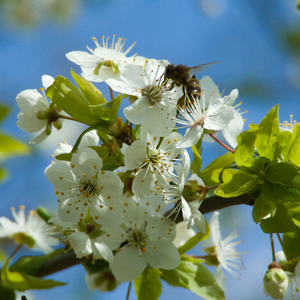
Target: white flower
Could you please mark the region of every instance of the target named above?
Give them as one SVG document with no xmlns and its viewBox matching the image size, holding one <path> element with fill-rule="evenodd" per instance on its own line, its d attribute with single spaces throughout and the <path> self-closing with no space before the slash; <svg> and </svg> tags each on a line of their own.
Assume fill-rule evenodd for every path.
<svg viewBox="0 0 300 300">
<path fill-rule="evenodd" d="M 180 211 L 180 207 L 182 210 L 183 219 L 187 226 L 189 230 L 194 223 L 199 232 L 206 233 L 206 222 L 204 217 L 199 210 L 202 201 L 206 195 L 205 191 L 199 190 L 204 184 L 202 180 L 195 174 L 191 175 L 191 177 L 186 181 L 187 174 L 183 172 L 178 168 L 176 168 L 179 179 L 175 178 L 173 180 L 174 184 L 166 185 L 164 189 L 164 193 L 165 203 L 167 205 L 171 203 L 177 203 L 174 209 Z"/>
<path fill-rule="evenodd" d="M 125 90 L 122 85 L 115 85 L 111 84 L 107 81 L 113 89 L 119 92 L 133 95 L 138 97 L 132 105 L 124 108 L 124 115 L 129 121 L 135 124 L 142 124 L 146 122 L 149 124 L 151 129 L 159 136 L 166 136 L 171 133 L 175 123 L 172 117 L 175 116 L 177 108 L 176 105 L 178 99 L 182 94 L 181 89 L 169 91 L 166 87 L 159 85 L 164 72 L 165 68 L 169 63 L 168 61 L 157 61 L 153 59 L 149 60 L 145 60 L 144 66 L 135 64 L 125 63 L 120 63 L 121 80 L 125 83 Z"/>
<path fill-rule="evenodd" d="M 222 98 L 217 87 L 207 75 L 200 80 L 200 83 L 202 88 L 201 93 L 201 97 L 196 99 L 191 103 L 189 105 L 187 109 L 180 109 L 180 115 L 176 120 L 176 122 L 183 125 L 181 128 L 187 128 L 185 135 L 177 147 L 189 147 L 197 143 L 201 137 L 205 129 L 213 132 L 215 131 L 222 130 L 224 136 L 231 145 L 235 139 L 235 145 L 236 143 L 236 136 L 241 132 L 244 122 L 240 115 L 232 106 L 238 96 L 238 90 L 233 90 L 229 95 Z"/>
<path fill-rule="evenodd" d="M 275 267 L 269 268 L 269 269 L 266 273 L 263 280 L 264 284 L 263 286 L 263 290 L 266 295 L 270 295 L 273 299 L 284 299 L 286 292 L 288 287 L 289 281 L 288 277 L 284 270 L 281 269 L 279 263 L 279 268 L 274 266 Z"/>
<path fill-rule="evenodd" d="M 49 109 L 49 104 L 48 100 L 43 92 L 43 95 L 36 90 L 25 90 L 19 93 L 16 97 L 17 104 L 21 110 L 18 116 L 17 126 L 23 130 L 27 132 L 36 132 L 45 129 L 38 136 L 31 140 L 30 144 L 36 144 L 40 143 L 44 140 L 49 136 L 51 132 L 51 128 L 52 124 L 58 129 L 60 129 L 62 125 L 61 120 L 58 119 L 58 112 L 55 108 L 51 107 Z M 45 75 L 42 78 L 43 87 L 46 89 L 53 84 L 54 80 L 51 76 Z M 36 115 L 40 114 L 39 117 Z M 40 91 L 43 91 L 41 88 Z"/>
<path fill-rule="evenodd" d="M 136 196 L 142 198 L 148 195 L 149 193 L 160 189 L 160 186 L 170 182 L 174 175 L 173 173 L 174 165 L 178 162 L 177 158 L 180 154 L 181 149 L 176 149 L 176 144 L 182 136 L 176 132 L 172 132 L 169 136 L 165 137 L 159 145 L 160 137 L 154 134 L 147 123 L 144 123 L 141 127 L 140 140 L 135 141 L 125 150 L 124 163 L 128 170 L 136 170 L 136 176 L 133 181 L 132 190 Z"/>
<path fill-rule="evenodd" d="M 111 228 L 94 223 L 90 223 L 80 222 L 79 223 L 73 222 L 64 222 L 58 217 L 54 217 L 49 220 L 48 223 L 53 223 L 57 225 L 62 227 L 64 232 L 67 233 L 66 240 L 67 238 L 75 253 L 77 258 L 81 258 L 87 256 L 91 254 L 97 259 L 104 259 L 111 263 L 113 259 L 113 255 L 112 251 L 116 249 L 124 239 L 121 235 L 123 231 L 121 227 L 117 227 Z M 117 226 L 119 224 L 117 219 L 115 221 Z"/>
<path fill-rule="evenodd" d="M 278 260 L 279 264 L 282 266 L 288 266 L 288 270 L 290 271 L 285 271 L 286 275 L 288 276 L 290 287 L 291 294 L 294 300 L 295 296 L 295 292 L 299 292 L 300 286 L 300 264 L 299 260 L 296 264 L 293 264 L 289 265 L 285 255 L 283 251 L 280 251 L 275 254 L 275 255 Z M 293 268 L 293 270 L 290 270 L 290 268 Z"/>
<path fill-rule="evenodd" d="M 67 53 L 66 56 L 69 60 L 75 63 L 81 67 L 82 71 L 82 76 L 86 79 L 90 81 L 97 82 L 101 82 L 108 78 L 118 80 L 120 75 L 118 69 L 118 65 L 120 61 L 128 60 L 132 63 L 135 59 L 135 55 L 129 58 L 126 56 L 136 43 L 132 44 L 124 53 L 124 47 L 126 39 L 120 38 L 115 42 L 115 36 L 113 36 L 112 42 L 109 46 L 109 41 L 102 36 L 102 44 L 99 44 L 97 39 L 93 38 L 96 48 L 93 50 L 87 47 L 87 48 L 92 54 L 82 51 L 75 51 Z"/>
<path fill-rule="evenodd" d="M 13 216 L 16 222 L 14 222 L 5 217 L 0 217 L 0 238 L 8 237 L 11 238 L 15 238 L 15 242 L 19 244 L 25 244 L 33 250 L 40 250 L 46 253 L 52 252 L 54 248 L 50 247 L 56 245 L 60 242 L 57 238 L 49 236 L 54 233 L 53 230 L 53 226 L 50 226 L 37 215 L 36 211 L 30 211 L 28 218 L 26 219 L 24 211 L 25 206 L 21 206 L 18 214 L 13 207 L 11 208 Z"/>
<path fill-rule="evenodd" d="M 216 254 L 217 258 L 219 264 L 216 269 L 216 279 L 221 288 L 225 291 L 226 290 L 225 277 L 224 273 L 222 271 L 221 267 L 225 269 L 229 273 L 234 276 L 238 278 L 239 274 L 236 270 L 240 270 L 242 267 L 242 263 L 239 254 L 244 254 L 236 251 L 235 247 L 242 242 L 231 242 L 239 236 L 237 233 L 233 232 L 229 236 L 222 240 L 220 231 L 219 216 L 219 212 L 215 211 L 213 214 L 209 223 L 210 229 L 210 235 L 208 239 L 204 241 L 205 252 L 212 254 Z"/>
<path fill-rule="evenodd" d="M 152 215 L 148 210 L 148 206 L 135 201 L 129 198 L 124 204 L 123 217 L 123 224 L 122 226 L 124 230 L 123 234 L 127 242 L 119 249 L 114 257 L 114 261 L 110 265 L 111 270 L 118 281 L 125 282 L 133 280 L 139 276 L 148 264 L 153 268 L 174 269 L 180 264 L 180 256 L 172 241 L 175 238 L 176 230 L 175 224 L 170 220 L 165 218 L 160 214 Z"/>
<path fill-rule="evenodd" d="M 94 150 L 88 147 L 78 148 L 77 153 L 73 153 L 70 164 L 58 162 L 53 163 L 45 169 L 45 174 L 50 182 L 54 185 L 55 193 L 59 203 L 58 212 L 61 219 L 66 222 L 75 222 L 82 221 L 90 208 L 90 214 L 98 224 L 116 226 L 116 220 L 119 220 L 121 216 L 120 199 L 122 195 L 123 188 L 123 184 L 118 176 L 112 172 L 108 171 L 101 171 L 103 165 L 102 160 Z"/>
<path fill-rule="evenodd" d="M 99 144 L 99 140 L 100 140 L 96 130 L 92 130 L 85 134 L 81 140 L 81 141 L 78 148 L 86 146 L 96 146 Z M 68 143 L 64 140 L 63 142 L 58 144 L 59 147 L 58 148 L 54 150 L 54 154 L 51 156 L 56 156 L 63 153 L 70 153 L 73 148 L 71 144 Z"/>
</svg>

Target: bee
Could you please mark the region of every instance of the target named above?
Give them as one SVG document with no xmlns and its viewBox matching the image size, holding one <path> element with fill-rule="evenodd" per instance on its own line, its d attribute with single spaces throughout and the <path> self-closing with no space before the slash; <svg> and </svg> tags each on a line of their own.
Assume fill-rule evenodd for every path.
<svg viewBox="0 0 300 300">
<path fill-rule="evenodd" d="M 198 65 L 194 67 L 190 67 L 183 65 L 178 65 L 174 66 L 174 64 L 170 64 L 166 66 L 165 71 L 163 75 L 165 85 L 171 79 L 171 83 L 169 89 L 169 90 L 173 89 L 175 85 L 179 86 L 182 85 L 183 92 L 183 96 L 178 99 L 177 106 L 182 108 L 190 106 L 194 101 L 194 99 L 200 99 L 201 95 L 201 88 L 199 80 L 196 78 L 195 74 L 199 73 L 206 69 L 212 64 L 219 63 L 215 62 L 209 63 Z M 177 110 L 177 117 L 179 113 Z"/>
</svg>

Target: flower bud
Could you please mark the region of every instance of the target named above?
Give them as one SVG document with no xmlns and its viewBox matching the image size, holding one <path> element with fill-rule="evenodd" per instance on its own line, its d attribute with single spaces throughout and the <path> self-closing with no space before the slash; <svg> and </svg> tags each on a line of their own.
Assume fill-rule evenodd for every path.
<svg viewBox="0 0 300 300">
<path fill-rule="evenodd" d="M 263 280 L 264 284 L 263 289 L 266 295 L 270 295 L 273 299 L 283 299 L 286 293 L 288 286 L 289 281 L 288 278 L 287 274 L 281 268 L 280 264 L 274 262 L 269 265 L 269 269 L 266 273 Z"/>
<path fill-rule="evenodd" d="M 96 289 L 100 290 L 102 292 L 108 292 L 112 291 L 119 286 L 120 282 L 117 281 L 112 273 L 108 271 L 107 272 L 103 271 L 103 272 L 94 273 L 86 275 L 86 281 L 89 287 L 92 291 Z"/>
</svg>

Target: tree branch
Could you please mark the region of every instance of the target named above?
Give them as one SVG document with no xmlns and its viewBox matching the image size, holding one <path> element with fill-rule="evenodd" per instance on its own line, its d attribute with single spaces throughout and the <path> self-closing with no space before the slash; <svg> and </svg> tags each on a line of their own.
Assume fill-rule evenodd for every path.
<svg viewBox="0 0 300 300">
<path fill-rule="evenodd" d="M 39 277 L 44 277 L 71 267 L 91 260 L 91 258 L 86 258 L 78 259 L 75 254 L 73 250 L 66 253 L 62 253 L 55 256 L 46 261 L 36 276 Z M 204 214 L 224 208 L 241 204 L 253 206 L 255 201 L 247 194 L 244 194 L 237 197 L 228 198 L 224 198 L 217 196 L 213 196 L 209 198 L 204 199 L 201 204 L 200 209 L 201 213 Z M 182 222 L 182 214 L 179 214 L 176 219 L 176 223 Z M 169 218 L 174 219 L 175 215 L 174 212 Z M 170 214 L 171 210 L 165 214 L 166 215 Z"/>
</svg>

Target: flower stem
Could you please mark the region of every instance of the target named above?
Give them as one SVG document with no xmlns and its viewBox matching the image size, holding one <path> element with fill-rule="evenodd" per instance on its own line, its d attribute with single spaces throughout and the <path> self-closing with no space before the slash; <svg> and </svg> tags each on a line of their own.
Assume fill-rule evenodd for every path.
<svg viewBox="0 0 300 300">
<path fill-rule="evenodd" d="M 272 251 L 272 257 L 273 261 L 276 261 L 275 254 L 275 250 L 273 238 L 273 234 L 271 232 L 270 236 Z"/>
<path fill-rule="evenodd" d="M 23 245 L 24 244 L 19 244 L 17 247 L 10 256 L 9 258 L 12 258 L 18 251 Z"/>
<path fill-rule="evenodd" d="M 218 143 L 226 149 L 231 152 L 234 153 L 234 150 L 229 147 L 222 142 L 218 139 L 211 133 L 208 134 Z"/>
<path fill-rule="evenodd" d="M 280 237 L 279 233 L 277 233 L 277 236 L 281 245 L 282 246 L 283 246 L 283 242 L 281 236 Z"/>
<path fill-rule="evenodd" d="M 109 86 L 110 94 L 111 100 L 113 100 L 114 99 L 113 92 L 112 88 Z"/>
<path fill-rule="evenodd" d="M 132 282 L 131 280 L 129 283 L 129 284 L 127 292 L 126 300 L 129 300 L 129 296 L 131 288 Z"/>
<path fill-rule="evenodd" d="M 62 115 L 59 115 L 60 120 L 61 119 L 65 119 L 78 122 L 80 122 L 76 120 L 70 117 Z M 90 125 L 90 124 L 80 121 L 81 124 L 82 123 L 86 125 Z"/>
<path fill-rule="evenodd" d="M 210 190 L 218 188 L 220 185 L 214 185 L 216 186 L 205 187 L 209 190 Z"/>
</svg>

